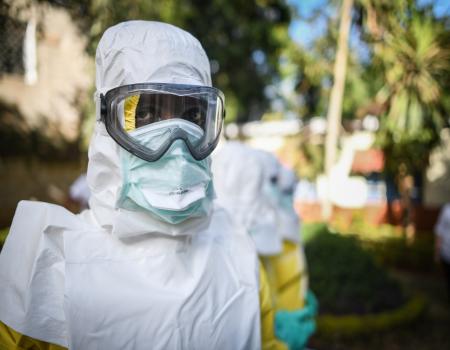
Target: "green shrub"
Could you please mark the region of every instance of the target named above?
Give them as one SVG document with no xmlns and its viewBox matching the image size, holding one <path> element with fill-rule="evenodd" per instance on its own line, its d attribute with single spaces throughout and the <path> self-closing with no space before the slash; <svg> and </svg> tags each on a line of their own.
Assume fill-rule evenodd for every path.
<svg viewBox="0 0 450 350">
<path fill-rule="evenodd" d="M 305 243 L 305 252 L 307 257 L 311 287 L 317 295 L 319 300 L 321 313 L 338 315 L 349 314 L 361 314 L 376 313 L 394 309 L 403 304 L 405 299 L 398 283 L 390 277 L 384 269 L 377 264 L 370 254 L 363 249 L 358 240 L 353 237 L 334 234 L 322 229 Z"/>
<path fill-rule="evenodd" d="M 333 227 L 342 234 L 354 236 L 360 241 L 364 249 L 368 250 L 375 258 L 379 262 L 385 266 L 412 270 L 417 271 L 431 271 L 435 266 L 433 260 L 434 240 L 434 236 L 432 232 L 418 232 L 413 239 L 408 240 L 401 230 L 401 228 L 386 224 L 377 226 L 369 224 L 361 220 L 354 219 L 351 224 L 346 226 L 338 221 L 333 222 Z"/>
<path fill-rule="evenodd" d="M 367 250 L 371 252 L 379 262 L 386 266 L 418 271 L 431 271 L 435 266 L 433 259 L 434 238 L 432 234 L 426 235 L 418 235 L 413 241 L 409 241 L 404 237 L 389 238 L 376 242 L 368 242 L 366 245 Z"/>
<path fill-rule="evenodd" d="M 2 248 L 7 236 L 9 232 L 9 227 L 7 228 L 1 229 L 0 232 L 0 251 L 1 249 Z"/>
<path fill-rule="evenodd" d="M 356 335 L 369 334 L 389 329 L 410 323 L 418 319 L 425 309 L 426 303 L 422 297 L 416 296 L 397 309 L 376 314 L 366 315 L 346 315 L 342 316 L 328 315 L 320 315 L 317 322 L 318 328 L 318 333 L 324 337 L 352 337 Z"/>
<path fill-rule="evenodd" d="M 307 242 L 311 240 L 318 235 L 324 233 L 328 232 L 328 228 L 326 223 L 302 223 L 301 230 L 301 234 L 303 242 Z"/>
</svg>

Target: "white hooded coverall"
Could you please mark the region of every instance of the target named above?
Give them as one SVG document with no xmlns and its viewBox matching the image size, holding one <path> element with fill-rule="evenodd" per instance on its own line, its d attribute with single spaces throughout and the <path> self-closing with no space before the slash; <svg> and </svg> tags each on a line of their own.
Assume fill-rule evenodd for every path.
<svg viewBox="0 0 450 350">
<path fill-rule="evenodd" d="M 265 174 L 264 164 L 259 160 L 258 151 L 242 143 L 235 141 L 225 142 L 213 156 L 213 163 L 214 185 L 216 190 L 218 203 L 226 209 L 234 219 L 246 228 L 254 241 L 258 254 L 264 256 L 273 256 L 282 252 L 282 238 L 278 233 L 278 213 L 276 207 L 266 199 L 264 192 Z"/>
<path fill-rule="evenodd" d="M 244 231 L 234 226 L 225 212 L 215 207 L 206 218 L 190 219 L 178 225 L 167 224 L 144 212 L 133 212 L 114 207 L 122 181 L 119 147 L 108 134 L 100 120 L 97 107 L 97 121 L 90 146 L 87 178 L 91 192 L 90 209 L 77 216 L 60 207 L 45 203 L 24 201 L 19 203 L 8 238 L 0 256 L 0 320 L 14 330 L 30 337 L 73 349 L 261 349 L 260 310 L 258 292 L 259 275 L 257 258 L 252 241 Z M 96 96 L 120 85 L 144 82 L 195 84 L 211 86 L 209 61 L 200 44 L 193 36 L 173 26 L 155 22 L 133 21 L 119 24 L 107 30 L 100 41 L 96 56 Z"/>
<path fill-rule="evenodd" d="M 254 149 L 240 142 L 226 142 L 214 156 L 213 169 L 215 186 L 219 203 L 237 220 L 246 227 L 255 243 L 257 251 L 266 270 L 269 283 L 271 287 L 276 309 L 291 310 L 296 310 L 303 307 L 308 285 L 308 280 L 306 270 L 306 262 L 299 234 L 299 219 L 293 208 L 287 211 L 280 204 L 280 194 L 283 189 L 294 186 L 295 175 L 281 174 L 283 170 L 281 165 L 274 155 L 263 151 Z M 273 191 L 270 186 L 278 186 L 281 190 Z"/>
</svg>

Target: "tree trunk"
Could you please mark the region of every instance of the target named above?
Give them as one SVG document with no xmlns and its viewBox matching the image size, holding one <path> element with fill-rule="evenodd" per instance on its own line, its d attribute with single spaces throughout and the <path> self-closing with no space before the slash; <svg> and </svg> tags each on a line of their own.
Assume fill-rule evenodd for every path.
<svg viewBox="0 0 450 350">
<path fill-rule="evenodd" d="M 337 147 L 339 131 L 341 124 L 342 104 L 344 92 L 348 51 L 348 41 L 351 22 L 351 13 L 353 4 L 353 0 L 343 0 L 341 11 L 341 19 L 339 31 L 339 35 L 336 59 L 334 67 L 334 81 L 331 93 L 327 116 L 327 121 L 328 125 L 327 129 L 325 155 L 325 170 L 327 178 L 327 191 L 324 202 L 322 205 L 322 215 L 325 220 L 329 220 L 332 213 L 332 206 L 330 198 L 330 187 L 331 171 L 333 166 L 336 162 Z"/>
</svg>

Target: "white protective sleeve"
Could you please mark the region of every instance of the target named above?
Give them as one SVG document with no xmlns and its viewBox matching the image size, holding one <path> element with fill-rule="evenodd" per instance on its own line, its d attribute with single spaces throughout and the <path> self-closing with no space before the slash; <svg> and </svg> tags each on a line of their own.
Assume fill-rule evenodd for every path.
<svg viewBox="0 0 450 350">
<path fill-rule="evenodd" d="M 10 231 L 0 255 L 0 320 L 13 329 L 30 337 L 67 347 L 66 326 L 63 308 L 64 298 L 64 252 L 62 232 L 68 227 L 77 228 L 82 228 L 83 224 L 78 217 L 59 206 L 40 202 L 22 201 L 18 205 Z"/>
</svg>

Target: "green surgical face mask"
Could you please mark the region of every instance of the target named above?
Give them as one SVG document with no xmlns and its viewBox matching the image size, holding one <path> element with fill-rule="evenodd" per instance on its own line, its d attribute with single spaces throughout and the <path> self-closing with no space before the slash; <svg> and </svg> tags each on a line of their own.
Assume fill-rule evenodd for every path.
<svg viewBox="0 0 450 350">
<path fill-rule="evenodd" d="M 178 224 L 189 218 L 207 216 L 210 211 L 215 194 L 213 187 L 209 158 L 199 161 L 195 160 L 183 140 L 176 140 L 162 157 L 154 162 L 148 162 L 141 159 L 124 150 L 122 152 L 123 184 L 119 191 L 119 195 L 116 206 L 128 210 L 149 212 L 163 221 L 173 224 Z M 153 143 L 157 143 L 166 137 L 164 127 L 156 130 L 150 126 L 136 130 L 134 137 L 138 138 L 143 145 L 151 146 Z M 192 129 L 190 133 L 193 139 L 200 139 L 203 131 Z"/>
</svg>

